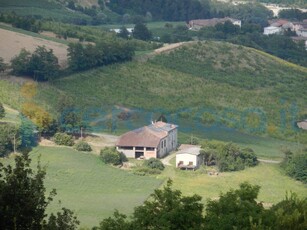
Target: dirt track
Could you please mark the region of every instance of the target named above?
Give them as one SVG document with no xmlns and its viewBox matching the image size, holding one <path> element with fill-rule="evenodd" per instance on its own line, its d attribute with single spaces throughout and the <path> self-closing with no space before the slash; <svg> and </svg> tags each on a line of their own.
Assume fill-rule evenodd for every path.
<svg viewBox="0 0 307 230">
<path fill-rule="evenodd" d="M 48 49 L 52 49 L 55 56 L 57 56 L 59 63 L 63 68 L 67 66 L 67 47 L 66 45 L 47 40 L 15 32 L 3 29 L 0 28 L 0 57 L 2 57 L 7 64 L 14 56 L 18 55 L 21 49 L 24 48 L 32 53 L 38 46 L 44 46 Z"/>
</svg>

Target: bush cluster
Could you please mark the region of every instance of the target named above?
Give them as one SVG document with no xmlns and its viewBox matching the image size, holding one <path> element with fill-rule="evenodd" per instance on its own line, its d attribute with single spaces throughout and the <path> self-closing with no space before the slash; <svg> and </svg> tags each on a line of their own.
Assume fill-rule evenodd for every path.
<svg viewBox="0 0 307 230">
<path fill-rule="evenodd" d="M 73 146 L 74 144 L 74 140 L 72 136 L 65 133 L 56 133 L 53 138 L 54 142 L 58 145 Z"/>
<path fill-rule="evenodd" d="M 144 161 L 143 166 L 148 167 L 146 168 L 161 170 L 161 171 L 164 170 L 165 167 L 164 166 L 162 162 L 160 162 L 162 161 L 156 158 L 151 158 L 149 159 Z"/>
<path fill-rule="evenodd" d="M 115 147 L 105 147 L 105 148 L 101 150 L 100 155 L 101 158 L 104 163 L 108 164 L 117 165 L 121 165 L 122 163 L 127 161 L 127 157 L 121 152 L 118 152 Z"/>
<path fill-rule="evenodd" d="M 93 150 L 92 149 L 90 145 L 86 142 L 85 141 L 81 141 L 77 143 L 76 143 L 74 147 L 75 147 L 76 150 L 81 151 L 89 152 Z"/>
<path fill-rule="evenodd" d="M 212 165 L 216 165 L 221 172 L 230 171 L 236 171 L 245 169 L 247 167 L 252 167 L 257 165 L 258 163 L 257 157 L 253 150 L 249 148 L 242 149 L 238 146 L 232 143 L 228 143 L 216 141 L 205 141 L 202 145 L 201 153 L 204 159 L 204 163 L 209 166 Z"/>
<path fill-rule="evenodd" d="M 294 154 L 290 151 L 286 151 L 284 160 L 281 165 L 284 170 L 285 170 L 286 174 L 295 179 L 307 184 L 307 149 L 304 151 L 306 152 Z"/>
</svg>

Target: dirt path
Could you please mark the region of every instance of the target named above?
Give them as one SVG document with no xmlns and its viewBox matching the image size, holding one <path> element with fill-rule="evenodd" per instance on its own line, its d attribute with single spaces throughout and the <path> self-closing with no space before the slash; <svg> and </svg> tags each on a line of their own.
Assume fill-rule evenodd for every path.
<svg viewBox="0 0 307 230">
<path fill-rule="evenodd" d="M 185 44 L 189 43 L 191 42 L 178 42 L 180 43 L 176 43 L 164 45 L 164 46 L 155 50 L 154 49 L 154 54 L 160 54 L 164 52 L 170 51 L 179 47 Z"/>
<path fill-rule="evenodd" d="M 272 164 L 278 164 L 282 162 L 280 161 L 275 160 L 271 160 L 259 159 L 258 157 L 258 161 L 260 162 Z"/>
</svg>

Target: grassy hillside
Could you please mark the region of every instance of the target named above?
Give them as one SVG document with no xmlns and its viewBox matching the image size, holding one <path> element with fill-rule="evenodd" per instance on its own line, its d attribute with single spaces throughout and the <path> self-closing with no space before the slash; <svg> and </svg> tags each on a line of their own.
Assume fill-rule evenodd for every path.
<svg viewBox="0 0 307 230">
<path fill-rule="evenodd" d="M 263 202 L 265 207 L 268 207 L 276 203 L 285 198 L 286 193 L 291 191 L 296 193 L 301 197 L 305 197 L 307 186 L 301 183 L 296 181 L 285 175 L 283 173 L 277 164 L 260 163 L 257 167 L 249 168 L 243 171 L 227 173 L 221 173 L 217 176 L 211 176 L 201 169 L 195 172 L 187 171 L 182 171 L 168 167 L 164 173 L 164 176 L 168 175 L 174 180 L 174 187 L 181 190 L 186 195 L 198 194 L 202 196 L 205 203 L 207 199 L 214 199 L 218 198 L 221 192 L 226 192 L 231 189 L 236 189 L 240 183 L 247 181 L 252 184 L 256 184 L 261 186 L 260 192 L 258 197 L 258 201 Z"/>
<path fill-rule="evenodd" d="M 307 73 L 306 69 L 280 60 L 251 49 L 226 43 L 214 42 L 206 42 L 186 46 L 169 53 L 158 55 L 148 62 L 137 61 L 105 67 L 72 75 L 55 81 L 51 85 L 41 84 L 37 101 L 43 101 L 52 106 L 56 105 L 59 92 L 73 97 L 77 105 L 84 108 L 88 107 L 97 108 L 105 110 L 105 106 L 122 105 L 134 109 L 142 109 L 148 111 L 163 111 L 177 117 L 190 119 L 209 126 L 220 124 L 254 133 L 268 133 L 273 136 L 290 136 L 295 133 L 292 126 L 294 121 L 299 117 L 307 113 L 306 108 L 307 96 L 305 92 L 307 85 L 306 77 Z M 148 123 L 151 117 L 146 117 Z"/>
<path fill-rule="evenodd" d="M 48 212 L 56 212 L 63 206 L 72 209 L 78 217 L 81 222 L 81 226 L 91 227 L 98 225 L 99 221 L 112 215 L 115 209 L 127 214 L 130 214 L 135 206 L 141 205 L 144 201 L 154 189 L 160 186 L 163 181 L 152 177 L 142 176 L 137 176 L 128 172 L 105 165 L 98 157 L 92 154 L 81 153 L 69 148 L 41 147 L 37 147 L 30 155 L 34 169 L 36 168 L 38 157 L 40 157 L 41 164 L 46 167 L 47 173 L 45 184 L 47 191 L 51 191 L 54 187 L 57 191 L 57 195 L 49 208 Z M 8 163 L 13 161 L 13 159 L 8 160 L 0 160 Z"/>
<path fill-rule="evenodd" d="M 203 137 L 246 142 L 251 143 L 256 141 L 253 135 L 258 134 L 290 139 L 296 142 L 306 142 L 306 132 L 299 132 L 292 127 L 294 121 L 299 117 L 307 113 L 306 108 L 307 95 L 305 95 L 307 70 L 266 54 L 248 48 L 220 42 L 206 42 L 190 44 L 171 52 L 158 55 L 149 60 L 136 61 L 104 67 L 71 75 L 54 81 L 49 84 L 45 83 L 38 84 L 38 93 L 35 98 L 36 102 L 52 112 L 63 96 L 68 96 L 74 99 L 77 106 L 85 110 L 84 118 L 88 120 L 93 129 L 107 131 L 104 121 L 112 115 L 117 129 L 128 130 L 145 124 L 156 118 L 161 113 L 165 113 L 170 121 L 180 125 L 180 131 L 187 133 L 193 133 Z M 134 115 L 127 121 L 118 121 L 115 116 L 121 111 L 113 106 L 123 106 L 131 110 Z M 220 125 L 253 134 L 248 137 L 232 130 L 219 129 Z M 155 111 L 154 115 L 150 111 Z"/>
<path fill-rule="evenodd" d="M 50 18 L 57 21 L 59 20 L 70 21 L 76 19 L 84 19 L 89 21 L 90 17 L 84 14 L 79 12 L 75 12 L 68 9 L 63 5 L 56 1 L 40 0 L 0 0 L 0 12 L 10 12 L 14 11 L 17 15 L 21 15 L 26 16 L 24 15 L 38 16 L 49 19 Z"/>
</svg>

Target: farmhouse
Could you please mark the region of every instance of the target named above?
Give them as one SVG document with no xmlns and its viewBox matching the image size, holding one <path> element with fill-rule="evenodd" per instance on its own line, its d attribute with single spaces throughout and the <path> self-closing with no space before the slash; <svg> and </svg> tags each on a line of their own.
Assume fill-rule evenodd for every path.
<svg viewBox="0 0 307 230">
<path fill-rule="evenodd" d="M 263 33 L 264 35 L 277 34 L 282 34 L 283 31 L 281 27 L 269 26 L 270 27 L 265 27 L 264 29 L 264 33 Z"/>
<path fill-rule="evenodd" d="M 190 169 L 194 170 L 198 168 L 201 165 L 202 161 L 202 157 L 200 153 L 200 148 L 199 146 L 195 146 L 190 148 L 184 149 L 180 151 L 176 154 L 176 167 L 182 169 Z"/>
<path fill-rule="evenodd" d="M 218 23 L 222 23 L 222 24 L 226 22 L 227 21 L 229 21 L 235 25 L 241 27 L 241 20 L 234 19 L 232 18 L 227 17 L 225 18 L 219 18 L 205 19 L 201 19 L 193 20 L 189 21 L 188 26 L 190 30 L 199 30 L 204 27 L 212 27 L 218 24 Z"/>
<path fill-rule="evenodd" d="M 161 158 L 177 148 L 177 125 L 167 123 L 160 121 L 154 122 L 150 125 L 128 132 L 122 135 L 116 145 L 117 150 L 124 153 L 128 158 L 138 158 L 142 157 L 146 159 L 151 158 Z"/>
</svg>

